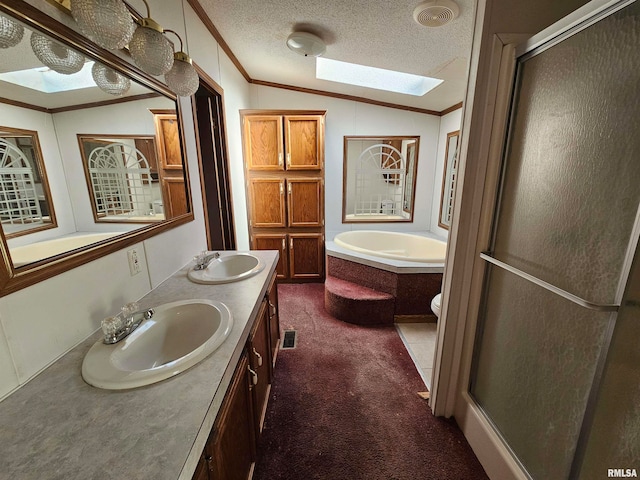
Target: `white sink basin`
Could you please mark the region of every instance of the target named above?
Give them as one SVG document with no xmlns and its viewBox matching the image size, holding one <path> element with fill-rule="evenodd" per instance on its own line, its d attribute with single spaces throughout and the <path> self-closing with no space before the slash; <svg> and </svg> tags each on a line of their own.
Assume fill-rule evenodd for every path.
<svg viewBox="0 0 640 480">
<path fill-rule="evenodd" d="M 233 323 L 231 313 L 224 303 L 203 299 L 172 302 L 155 307 L 153 317 L 144 321 L 137 329 L 118 343 L 110 345 L 104 344 L 101 340 L 94 344 L 84 358 L 82 369 L 82 376 L 87 383 L 100 388 L 118 390 L 138 387 L 154 383 L 176 375 L 202 361 L 222 344 L 230 333 Z"/>
<path fill-rule="evenodd" d="M 262 271 L 266 264 L 259 258 L 249 253 L 229 253 L 221 252 L 221 256 L 211 261 L 207 267 L 201 270 L 190 269 L 188 273 L 188 278 L 195 283 L 206 284 L 217 284 L 234 282 L 246 279 Z"/>
</svg>

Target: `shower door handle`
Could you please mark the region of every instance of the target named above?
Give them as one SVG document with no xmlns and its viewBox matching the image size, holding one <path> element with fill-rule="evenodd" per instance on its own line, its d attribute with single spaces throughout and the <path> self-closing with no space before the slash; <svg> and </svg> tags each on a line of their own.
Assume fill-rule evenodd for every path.
<svg viewBox="0 0 640 480">
<path fill-rule="evenodd" d="M 545 281 L 494 258 L 490 252 L 481 252 L 480 257 L 487 262 L 541 287 L 574 303 L 590 310 L 604 312 L 617 312 L 620 306 L 619 304 L 602 304 L 589 301 L 575 295 Z"/>
</svg>

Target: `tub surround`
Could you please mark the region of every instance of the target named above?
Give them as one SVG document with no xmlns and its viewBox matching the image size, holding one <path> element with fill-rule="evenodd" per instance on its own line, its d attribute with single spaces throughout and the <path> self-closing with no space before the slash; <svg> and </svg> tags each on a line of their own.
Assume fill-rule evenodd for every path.
<svg viewBox="0 0 640 480">
<path fill-rule="evenodd" d="M 195 284 L 186 279 L 190 263 L 139 301 L 141 308 L 153 307 L 163 303 L 190 298 L 201 298 L 221 301 L 229 307 L 234 319 L 234 326 L 227 340 L 210 356 L 197 365 L 173 378 L 145 387 L 121 391 L 102 390 L 90 386 L 81 379 L 81 366 L 85 353 L 102 335 L 98 331 L 13 394 L 0 403 L 0 436 L 7 440 L 0 450 L 1 471 L 10 478 L 31 479 L 115 479 L 128 478 L 162 480 L 191 479 L 261 304 L 277 262 L 277 251 L 252 252 L 264 260 L 267 267 L 256 276 L 240 282 L 213 286 Z"/>
<path fill-rule="evenodd" d="M 334 317 L 347 322 L 365 325 L 381 325 L 404 321 L 424 321 L 433 322 L 437 320 L 431 309 L 431 300 L 441 289 L 444 258 L 441 263 L 429 263 L 381 257 L 346 248 L 333 242 L 327 242 L 325 297 L 325 309 Z"/>
</svg>

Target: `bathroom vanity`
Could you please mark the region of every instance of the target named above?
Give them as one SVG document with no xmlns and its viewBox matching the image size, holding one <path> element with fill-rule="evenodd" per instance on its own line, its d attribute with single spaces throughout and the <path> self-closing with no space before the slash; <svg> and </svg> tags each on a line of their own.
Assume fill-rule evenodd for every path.
<svg viewBox="0 0 640 480">
<path fill-rule="evenodd" d="M 233 328 L 224 343 L 208 357 L 193 367 L 169 379 L 139 388 L 124 390 L 105 390 L 93 387 L 84 382 L 80 373 L 83 359 L 89 348 L 102 337 L 99 331 L 66 354 L 17 391 L 0 403 L 0 477 L 22 479 L 117 479 L 126 478 L 164 480 L 247 478 L 252 473 L 257 441 L 263 422 L 278 345 L 278 311 L 275 275 L 278 253 L 274 251 L 252 252 L 266 263 L 265 268 L 255 276 L 238 282 L 215 285 L 195 284 L 187 279 L 189 264 L 138 301 L 141 308 L 149 308 L 169 302 L 188 299 L 208 299 L 223 302 L 233 315 Z"/>
</svg>

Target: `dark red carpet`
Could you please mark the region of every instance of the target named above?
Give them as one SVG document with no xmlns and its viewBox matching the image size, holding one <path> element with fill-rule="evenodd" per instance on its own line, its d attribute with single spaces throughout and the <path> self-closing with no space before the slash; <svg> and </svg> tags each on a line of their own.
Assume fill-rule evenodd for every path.
<svg viewBox="0 0 640 480">
<path fill-rule="evenodd" d="M 278 286 L 281 328 L 298 330 L 297 349 L 280 350 L 253 479 L 258 480 L 419 480 L 480 480 L 488 478 L 453 420 L 437 418 L 432 415 L 426 402 L 418 397 L 417 392 L 426 389 L 394 326 L 366 327 L 341 322 L 326 314 L 323 307 L 324 295 L 322 284 L 285 285 Z"/>
</svg>

